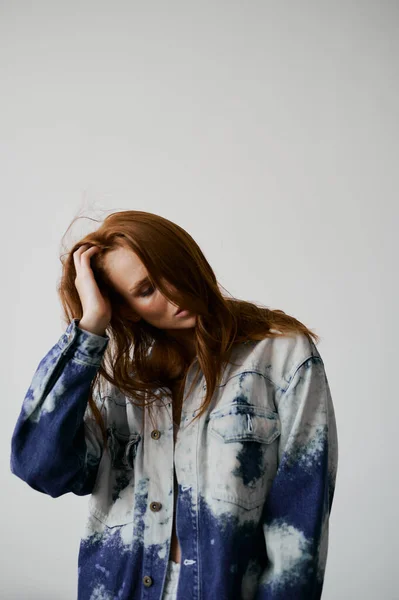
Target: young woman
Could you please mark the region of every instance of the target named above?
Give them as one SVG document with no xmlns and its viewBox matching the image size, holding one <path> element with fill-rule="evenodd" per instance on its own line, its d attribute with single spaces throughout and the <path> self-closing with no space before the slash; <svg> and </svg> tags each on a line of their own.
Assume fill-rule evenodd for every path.
<svg viewBox="0 0 399 600">
<path fill-rule="evenodd" d="M 334 494 L 338 458 L 337 433 L 333 404 L 322 358 L 315 345 L 319 337 L 293 316 L 222 295 L 214 273 L 197 244 L 181 227 L 157 215 L 140 211 L 124 211 L 108 215 L 98 229 L 78 242 L 66 256 L 58 290 L 64 309 L 66 330 L 40 362 L 25 397 L 12 438 L 11 471 L 34 489 L 56 498 L 68 492 L 81 496 L 90 494 L 87 520 L 79 547 L 77 600 L 315 600 L 321 597 L 327 557 L 329 518 Z"/>
</svg>

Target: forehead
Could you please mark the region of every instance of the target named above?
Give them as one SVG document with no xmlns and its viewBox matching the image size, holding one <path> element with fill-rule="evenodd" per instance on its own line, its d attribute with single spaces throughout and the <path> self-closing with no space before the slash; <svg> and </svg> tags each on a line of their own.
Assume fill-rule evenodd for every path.
<svg viewBox="0 0 399 600">
<path fill-rule="evenodd" d="M 109 277 L 112 283 L 117 287 L 130 287 L 148 274 L 147 270 L 140 259 L 132 250 L 124 248 L 118 248 L 105 254 L 104 259 L 104 264 Z"/>
</svg>

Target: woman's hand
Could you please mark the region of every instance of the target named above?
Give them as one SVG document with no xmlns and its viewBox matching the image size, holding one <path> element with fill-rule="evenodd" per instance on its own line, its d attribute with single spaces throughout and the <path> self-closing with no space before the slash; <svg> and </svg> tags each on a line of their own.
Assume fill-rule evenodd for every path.
<svg viewBox="0 0 399 600">
<path fill-rule="evenodd" d="M 96 246 L 91 246 L 84 244 L 73 253 L 74 264 L 76 272 L 75 285 L 79 295 L 83 310 L 83 316 L 79 323 L 78 327 L 99 335 L 104 335 L 106 329 L 111 319 L 112 312 L 111 304 L 108 298 L 104 297 L 101 293 L 95 279 L 93 271 L 90 264 L 90 258 L 100 249 Z"/>
</svg>

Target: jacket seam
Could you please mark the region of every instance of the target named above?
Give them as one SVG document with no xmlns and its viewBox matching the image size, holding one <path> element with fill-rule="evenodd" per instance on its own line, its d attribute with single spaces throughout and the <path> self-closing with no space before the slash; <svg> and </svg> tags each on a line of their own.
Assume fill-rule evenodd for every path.
<svg viewBox="0 0 399 600">
<path fill-rule="evenodd" d="M 284 389 L 285 388 L 281 388 L 284 396 L 287 393 L 290 388 L 293 381 L 297 373 L 301 368 L 304 364 L 311 360 L 311 361 L 315 361 L 323 364 L 323 361 L 321 357 L 313 355 L 310 355 L 310 356 L 302 361 L 301 362 L 295 369 L 290 379 L 289 380 L 288 386 Z"/>
<path fill-rule="evenodd" d="M 72 356 L 71 359 L 71 360 L 76 362 L 85 366 L 95 366 L 93 367 L 101 366 L 101 360 L 100 362 L 96 361 L 91 363 L 89 358 L 88 361 L 86 361 L 81 359 L 76 356 Z"/>
</svg>

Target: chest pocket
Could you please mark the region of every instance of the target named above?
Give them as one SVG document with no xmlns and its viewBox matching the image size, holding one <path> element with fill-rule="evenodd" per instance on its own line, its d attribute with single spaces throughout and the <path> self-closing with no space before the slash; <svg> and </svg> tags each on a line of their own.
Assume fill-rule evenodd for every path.
<svg viewBox="0 0 399 600">
<path fill-rule="evenodd" d="M 212 498 L 224 501 L 248 510 L 253 509 L 263 504 L 266 498 L 268 488 L 275 475 L 277 464 L 277 450 L 276 445 L 272 444 L 281 433 L 281 426 L 278 413 L 259 406 L 234 403 L 213 411 L 209 416 L 209 426 L 210 438 L 208 461 L 210 476 L 209 484 Z"/>
<path fill-rule="evenodd" d="M 103 453 L 95 485 L 89 501 L 89 512 L 99 521 L 108 527 L 120 526 L 133 522 L 134 514 L 134 493 L 135 475 L 134 464 L 137 451 L 141 438 L 140 433 L 123 433 L 114 427 L 107 429 L 109 449 Z"/>
</svg>

